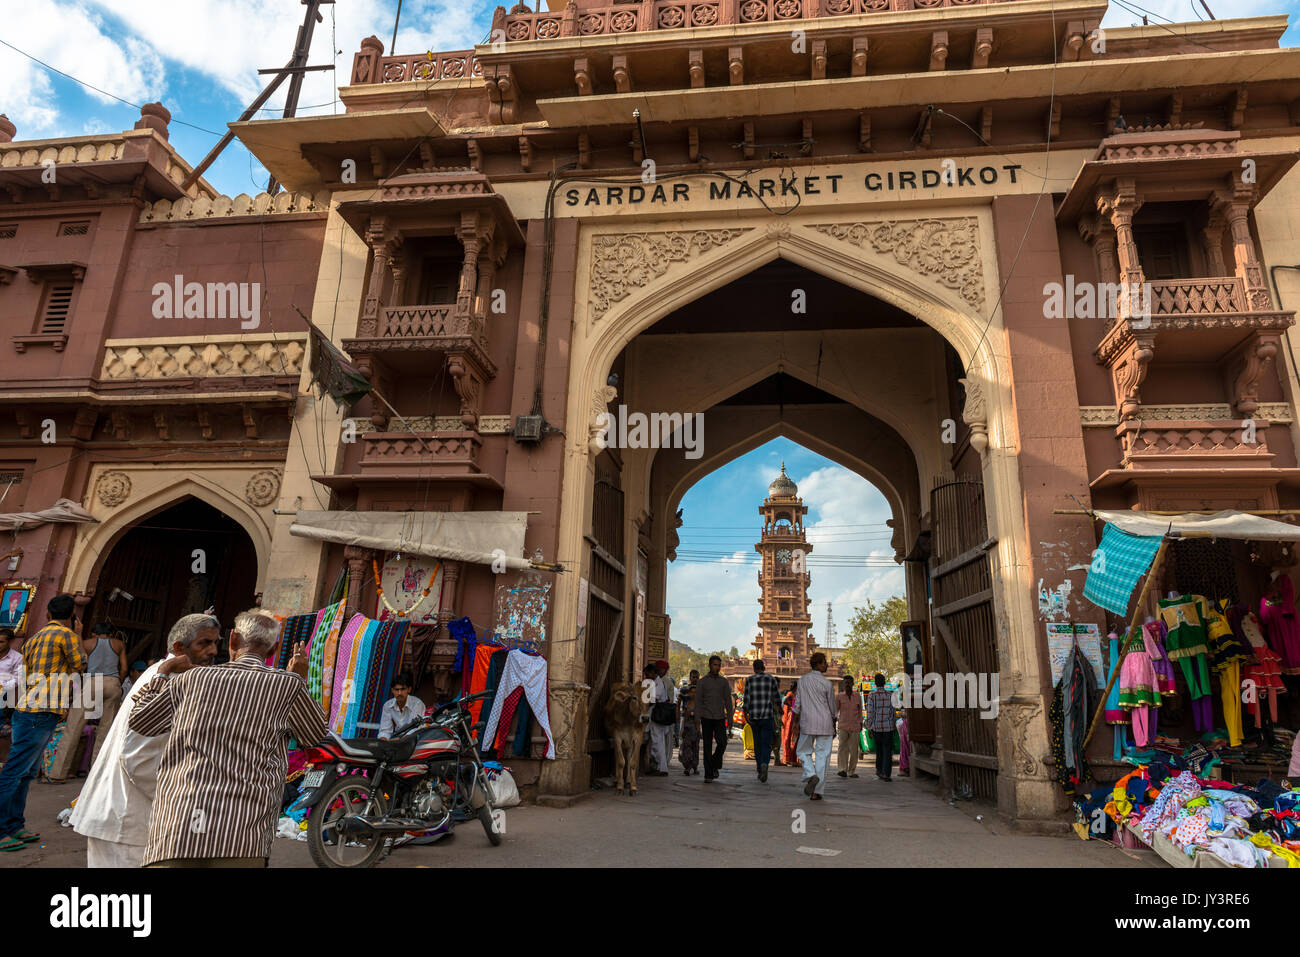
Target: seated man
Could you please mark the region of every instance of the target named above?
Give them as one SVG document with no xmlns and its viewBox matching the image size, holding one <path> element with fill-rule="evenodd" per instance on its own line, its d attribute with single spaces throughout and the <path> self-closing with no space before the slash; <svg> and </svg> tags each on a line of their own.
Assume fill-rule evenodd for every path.
<svg viewBox="0 0 1300 957">
<path fill-rule="evenodd" d="M 405 673 L 397 675 L 391 688 L 393 697 L 384 703 L 381 713 L 381 719 L 378 738 L 390 738 L 410 723 L 424 716 L 426 707 L 420 699 L 410 694 L 412 682 L 410 675 Z"/>
</svg>

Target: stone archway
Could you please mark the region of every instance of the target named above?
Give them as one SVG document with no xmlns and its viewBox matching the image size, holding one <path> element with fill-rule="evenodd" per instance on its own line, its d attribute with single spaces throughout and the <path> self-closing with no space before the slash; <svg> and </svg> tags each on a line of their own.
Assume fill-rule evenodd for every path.
<svg viewBox="0 0 1300 957">
<path fill-rule="evenodd" d="M 84 594 L 91 592 L 104 557 L 127 530 L 148 517 L 189 497 L 203 501 L 239 524 L 252 540 L 257 559 L 257 590 L 262 591 L 269 568 L 271 510 L 279 489 L 280 471 L 263 464 L 208 470 L 201 474 L 182 466 L 170 467 L 155 464 L 137 469 L 118 466 L 95 466 L 89 478 L 85 507 L 100 521 L 80 528 L 65 570 L 62 591 Z M 231 490 L 242 489 L 242 498 Z"/>
<path fill-rule="evenodd" d="M 583 557 L 594 484 L 593 439 L 602 429 L 598 417 L 618 392 L 605 382 L 614 360 L 635 337 L 678 308 L 779 258 L 885 301 L 926 323 L 953 346 L 967 371 L 964 418 L 972 429 L 972 444 L 980 453 L 990 533 L 998 542 L 990 554 L 998 628 L 999 663 L 1003 673 L 1015 676 L 1002 687 L 1037 687 L 1039 666 L 1029 585 L 1030 561 L 1023 509 L 1009 359 L 1000 309 L 988 291 L 998 289 L 989 209 L 934 211 L 920 219 L 819 219 L 787 217 L 780 222 L 749 226 L 748 221 L 699 222 L 694 229 L 604 233 L 598 225 L 585 230 L 579 242 L 574 331 L 571 348 L 566 450 L 558 554 Z M 580 644 L 558 645 L 550 666 L 554 698 L 576 717 L 543 790 L 569 794 L 585 778 L 587 760 L 582 748 L 586 699 Z M 552 629 L 559 635 L 576 634 L 578 575 L 558 580 Z"/>
</svg>

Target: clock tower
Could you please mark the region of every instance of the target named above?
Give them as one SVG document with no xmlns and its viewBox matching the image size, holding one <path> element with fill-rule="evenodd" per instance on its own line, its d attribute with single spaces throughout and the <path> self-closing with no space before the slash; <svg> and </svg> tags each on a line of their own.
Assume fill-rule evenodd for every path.
<svg viewBox="0 0 1300 957">
<path fill-rule="evenodd" d="M 769 486 L 767 497 L 758 509 L 764 520 L 761 539 L 754 548 L 761 554 L 759 635 L 753 640 L 757 654 L 764 659 L 770 673 L 779 676 L 800 674 L 807 670 L 807 662 L 814 649 L 814 642 L 809 633 L 811 625 L 808 597 L 809 577 L 806 560 L 813 547 L 806 540 L 803 519 L 809 510 L 798 496 L 797 485 L 786 475 L 783 462 L 781 473 Z"/>
</svg>

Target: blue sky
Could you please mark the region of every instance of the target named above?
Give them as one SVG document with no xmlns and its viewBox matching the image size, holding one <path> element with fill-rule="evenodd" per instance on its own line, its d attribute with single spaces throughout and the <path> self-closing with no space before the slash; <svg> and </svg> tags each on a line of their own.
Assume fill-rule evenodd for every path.
<svg viewBox="0 0 1300 957">
<path fill-rule="evenodd" d="M 1 40 L 105 92 L 100 94 L 49 71 L 9 47 L 0 46 L 0 109 L 18 126 L 18 139 L 64 136 L 131 129 L 139 111 L 104 94 L 111 94 L 136 104 L 160 100 L 172 111 L 171 139 L 189 161 L 196 164 L 259 91 L 265 79 L 255 71 L 284 64 L 291 52 L 305 8 L 292 0 L 5 0 Z M 390 50 L 397 0 L 341 0 L 323 8 L 325 20 L 316 27 L 310 63 L 336 63 L 337 73 L 307 74 L 299 114 L 342 111 L 334 89 L 349 80 L 352 60 L 362 38 L 375 33 Z M 396 52 L 465 49 L 485 39 L 496 3 L 491 0 L 404 0 Z M 236 141 L 207 174 L 210 183 L 231 195 L 265 188 L 266 173 Z M 1209 0 L 1210 9 L 1220 18 L 1296 12 L 1300 0 Z M 1172 21 L 1194 20 L 1205 14 L 1192 0 L 1122 0 L 1132 10 L 1144 9 Z M 1113 2 L 1104 25 L 1122 26 L 1137 22 L 1140 17 Z M 277 94 L 260 117 L 279 116 L 284 99 Z M 1295 44 L 1293 27 L 1283 41 Z"/>
<path fill-rule="evenodd" d="M 743 651 L 752 645 L 758 611 L 757 554 L 753 548 L 761 533 L 760 505 L 783 460 L 809 511 L 804 521 L 813 550 L 808 559 L 814 636 L 824 641 L 827 601 L 831 602 L 837 628 L 843 637 L 854 605 L 903 593 L 903 570 L 892 561 L 891 530 L 883 523 L 892 516 L 884 496 L 863 478 L 789 440 L 779 437 L 709 474 L 689 490 L 682 500 L 683 517 L 677 561 L 669 565 L 667 595 L 672 637 L 704 652 L 735 647 Z"/>
</svg>

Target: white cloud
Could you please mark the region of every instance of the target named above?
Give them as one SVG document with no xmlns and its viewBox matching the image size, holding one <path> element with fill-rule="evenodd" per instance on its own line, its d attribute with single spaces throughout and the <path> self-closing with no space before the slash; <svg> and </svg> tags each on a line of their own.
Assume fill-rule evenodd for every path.
<svg viewBox="0 0 1300 957">
<path fill-rule="evenodd" d="M 157 98 L 166 80 L 161 59 L 147 45 L 128 38 L 115 38 L 103 17 L 83 4 L 66 0 L 16 0 L 5 5 L 5 40 L 55 68 L 94 85 L 107 92 L 138 103 Z M 56 100 L 52 75 L 43 67 L 9 47 L 0 47 L 0 104 L 18 128 L 19 139 L 78 133 L 67 128 L 66 108 Z M 117 103 L 112 97 L 87 89 L 85 94 L 103 103 Z"/>
</svg>

